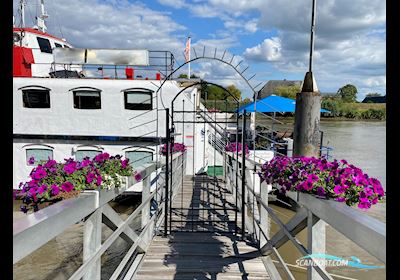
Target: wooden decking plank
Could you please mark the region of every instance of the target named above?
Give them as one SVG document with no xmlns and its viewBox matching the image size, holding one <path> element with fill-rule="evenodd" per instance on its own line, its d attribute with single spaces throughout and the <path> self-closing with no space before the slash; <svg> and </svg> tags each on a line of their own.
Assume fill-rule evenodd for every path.
<svg viewBox="0 0 400 280">
<path fill-rule="evenodd" d="M 133 279 L 144 280 L 150 279 L 165 280 L 211 279 L 224 280 L 244 279 L 251 280 L 270 279 L 261 259 L 258 249 L 252 243 L 241 240 L 232 233 L 235 227 L 235 200 L 232 194 L 228 191 L 223 182 L 219 181 L 214 187 L 214 180 L 209 180 L 207 189 L 207 176 L 197 177 L 195 182 L 191 181 L 191 176 L 186 176 L 183 185 L 183 191 L 177 193 L 172 203 L 172 219 L 178 221 L 172 223 L 172 232 L 168 237 L 160 236 L 154 237 Z M 241 215 L 237 214 L 238 225 L 240 225 Z M 195 232 L 178 232 L 181 231 L 191 231 L 193 228 Z M 216 221 L 210 224 L 209 219 Z M 221 233 L 215 232 L 221 230 L 226 232 Z M 196 207 L 201 209 L 190 209 Z"/>
</svg>

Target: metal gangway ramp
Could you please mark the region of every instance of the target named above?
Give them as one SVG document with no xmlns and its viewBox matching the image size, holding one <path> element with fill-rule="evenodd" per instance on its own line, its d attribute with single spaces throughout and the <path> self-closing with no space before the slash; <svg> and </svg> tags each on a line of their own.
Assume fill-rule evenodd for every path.
<svg viewBox="0 0 400 280">
<path fill-rule="evenodd" d="M 242 231 L 237 226 L 237 222 L 241 223 L 240 217 L 236 217 L 235 199 L 233 194 L 222 180 L 205 175 L 197 175 L 193 176 L 185 176 L 181 192 L 176 195 L 172 202 L 172 216 L 170 217 L 171 231 L 169 235 L 158 235 L 153 239 L 139 268 L 134 279 L 232 279 L 270 279 L 261 258 L 256 244 L 237 235 L 235 231 Z"/>
</svg>

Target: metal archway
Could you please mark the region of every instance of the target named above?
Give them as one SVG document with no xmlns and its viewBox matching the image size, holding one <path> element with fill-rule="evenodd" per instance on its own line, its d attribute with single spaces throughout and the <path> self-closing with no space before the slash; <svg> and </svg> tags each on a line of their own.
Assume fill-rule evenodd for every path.
<svg viewBox="0 0 400 280">
<path fill-rule="evenodd" d="M 230 121 L 225 117 L 225 121 L 218 121 L 214 111 L 214 117 L 208 112 L 207 108 L 196 108 L 195 102 L 193 110 L 188 110 L 183 99 L 181 108 L 176 111 L 176 104 L 180 95 L 187 89 L 195 86 L 208 84 L 213 85 L 221 89 L 231 97 L 236 106 L 235 111 L 239 108 L 239 100 L 225 88 L 220 85 L 211 82 L 201 81 L 187 86 L 180 90 L 175 96 L 171 102 L 171 117 L 172 123 L 170 132 L 168 133 L 167 142 L 172 148 L 177 135 L 180 135 L 183 143 L 187 137 L 193 138 L 192 143 L 188 148 L 192 148 L 193 178 L 189 186 L 187 177 L 178 171 L 171 170 L 170 177 L 170 181 L 178 180 L 182 180 L 182 186 L 178 193 L 173 194 L 170 190 L 169 201 L 168 224 L 169 232 L 184 231 L 204 231 L 208 232 L 213 231 L 238 233 L 238 198 L 237 187 L 234 195 L 230 196 L 231 195 L 224 185 L 226 181 L 226 155 L 225 146 L 230 142 L 224 133 L 226 127 L 221 126 L 222 123 L 226 125 Z M 201 159 L 197 159 L 196 151 L 202 149 L 202 166 L 198 172 L 195 162 L 201 163 Z M 213 151 L 212 160 L 206 157 L 206 146 Z M 200 144 L 196 144 L 196 136 L 200 130 L 204 132 L 204 137 L 198 137 Z M 191 124 L 191 129 L 188 133 L 193 135 L 186 135 L 185 125 Z M 238 127 L 238 115 L 235 115 L 236 120 L 231 122 Z M 216 165 L 217 153 L 220 160 L 220 166 Z M 217 167 L 221 167 L 222 175 L 218 174 Z M 187 114 L 192 115 L 191 119 L 184 118 Z M 182 124 L 182 129 L 177 129 L 179 124 Z M 236 159 L 239 159 L 238 151 L 236 151 Z M 238 181 L 238 174 L 236 174 L 236 184 Z M 236 129 L 236 140 L 237 138 L 238 129 Z M 183 118 L 176 118 L 179 114 Z M 172 155 L 170 161 L 172 167 Z"/>
</svg>

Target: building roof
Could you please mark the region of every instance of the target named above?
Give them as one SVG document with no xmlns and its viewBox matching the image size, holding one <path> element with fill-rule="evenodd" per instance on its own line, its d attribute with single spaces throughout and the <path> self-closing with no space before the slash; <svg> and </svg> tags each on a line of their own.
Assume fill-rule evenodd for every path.
<svg viewBox="0 0 400 280">
<path fill-rule="evenodd" d="M 386 103 L 386 95 L 384 96 L 373 96 L 365 97 L 363 101 L 361 102 L 364 103 Z"/>
<path fill-rule="evenodd" d="M 283 86 L 300 86 L 301 89 L 302 83 L 304 81 L 296 80 L 269 80 L 264 86 L 258 93 L 257 99 L 261 99 L 270 96 L 271 94 L 275 94 L 276 92 L 275 93 L 276 88 Z"/>
</svg>

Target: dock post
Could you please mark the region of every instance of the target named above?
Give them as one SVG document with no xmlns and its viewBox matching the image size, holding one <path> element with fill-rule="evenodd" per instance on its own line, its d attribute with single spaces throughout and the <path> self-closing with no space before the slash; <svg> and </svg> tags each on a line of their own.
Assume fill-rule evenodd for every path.
<svg viewBox="0 0 400 280">
<path fill-rule="evenodd" d="M 321 100 L 321 96 L 313 76 L 312 72 L 307 72 L 303 84 L 302 92 L 297 93 L 296 99 L 295 120 L 293 136 L 294 143 L 293 144 L 293 155 L 296 156 L 319 157 L 319 144 L 320 136 L 319 138 Z"/>
<path fill-rule="evenodd" d="M 164 217 L 164 236 L 167 236 L 168 220 L 168 199 L 169 193 L 168 195 L 169 177 L 169 148 L 170 140 L 169 119 L 169 108 L 166 108 L 166 153 L 165 180 L 165 195 L 164 200 L 165 198 Z"/>
<path fill-rule="evenodd" d="M 246 229 L 245 231 L 245 226 L 246 206 L 245 207 L 246 199 L 246 194 L 245 192 L 246 188 L 245 183 L 246 185 L 246 177 L 245 173 L 246 169 L 246 157 L 245 148 L 246 140 L 245 142 L 246 126 L 246 110 L 244 110 L 243 113 L 242 135 L 242 157 L 241 170 L 242 174 L 241 175 L 242 178 L 241 182 L 242 186 L 241 191 L 241 201 L 242 207 L 241 205 L 242 215 L 242 220 L 241 224 L 242 228 L 242 237 L 244 240 Z"/>
<path fill-rule="evenodd" d="M 93 212 L 90 216 L 85 222 L 84 226 L 83 243 L 83 264 L 94 255 L 101 246 L 102 224 L 102 208 L 98 208 L 95 212 Z M 101 259 L 99 258 L 91 267 L 83 278 L 83 280 L 101 280 Z"/>
<path fill-rule="evenodd" d="M 142 184 L 142 203 L 146 201 L 150 195 L 151 194 L 150 187 L 151 189 L 150 175 L 143 179 Z M 147 225 L 150 220 L 150 200 L 144 208 L 141 212 L 141 227 L 142 229 Z M 152 232 L 153 231 L 149 230 L 147 236 L 143 237 L 145 238 L 144 242 L 147 244 L 151 241 L 151 236 Z"/>
<path fill-rule="evenodd" d="M 267 243 L 267 239 L 265 238 L 269 238 L 269 230 L 270 230 L 268 218 L 268 212 L 264 207 L 260 207 L 260 227 L 265 231 L 266 235 L 266 237 L 260 231 L 260 248 L 261 248 Z M 261 183 L 260 190 L 260 198 L 267 206 L 268 204 L 268 193 L 269 187 L 268 189 L 268 185 L 265 181 Z"/>
</svg>

